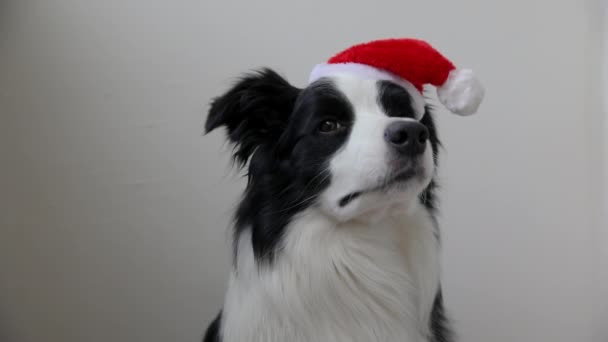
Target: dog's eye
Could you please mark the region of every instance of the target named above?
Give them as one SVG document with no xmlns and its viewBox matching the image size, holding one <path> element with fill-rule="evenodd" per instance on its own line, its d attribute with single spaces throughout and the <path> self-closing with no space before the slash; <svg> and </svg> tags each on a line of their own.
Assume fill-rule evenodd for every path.
<svg viewBox="0 0 608 342">
<path fill-rule="evenodd" d="M 319 132 L 324 133 L 331 133 L 336 131 L 342 128 L 341 124 L 334 120 L 328 119 L 329 120 L 324 120 L 319 126 L 318 128 Z"/>
</svg>

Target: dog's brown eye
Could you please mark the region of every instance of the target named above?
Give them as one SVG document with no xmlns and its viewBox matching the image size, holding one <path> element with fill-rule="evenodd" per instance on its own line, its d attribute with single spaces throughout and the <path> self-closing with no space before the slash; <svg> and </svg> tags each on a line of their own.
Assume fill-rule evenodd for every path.
<svg viewBox="0 0 608 342">
<path fill-rule="evenodd" d="M 319 131 L 323 133 L 331 133 L 336 131 L 341 128 L 341 126 L 337 121 L 333 120 L 324 120 L 319 126 Z"/>
</svg>

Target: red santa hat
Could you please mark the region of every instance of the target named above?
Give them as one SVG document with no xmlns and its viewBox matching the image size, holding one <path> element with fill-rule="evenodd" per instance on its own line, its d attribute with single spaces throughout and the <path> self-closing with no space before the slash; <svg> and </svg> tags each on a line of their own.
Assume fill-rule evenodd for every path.
<svg viewBox="0 0 608 342">
<path fill-rule="evenodd" d="M 423 115 L 425 103 L 422 93 L 424 84 L 429 84 L 437 87 L 439 101 L 451 112 L 461 115 L 469 115 L 476 112 L 484 96 L 484 88 L 470 69 L 457 69 L 452 62 L 446 58 L 425 41 L 408 38 L 404 39 L 392 39 L 378 40 L 353 46 L 330 58 L 327 63 L 316 65 L 310 76 L 310 83 L 323 77 L 341 74 L 353 74 L 366 79 L 389 80 L 401 85 L 412 95 L 414 108 L 418 115 Z"/>
</svg>

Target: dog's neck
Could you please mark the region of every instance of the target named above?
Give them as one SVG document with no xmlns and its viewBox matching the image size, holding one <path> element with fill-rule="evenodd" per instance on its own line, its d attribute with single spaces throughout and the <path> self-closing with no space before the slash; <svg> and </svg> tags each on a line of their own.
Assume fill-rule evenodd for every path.
<svg viewBox="0 0 608 342">
<path fill-rule="evenodd" d="M 437 252 L 438 244 L 435 234 L 435 225 L 426 208 L 420 205 L 406 213 L 389 212 L 377 213 L 367 218 L 338 223 L 314 208 L 310 208 L 295 217 L 286 229 L 280 249 L 271 263 L 255 261 L 251 246 L 251 234 L 245 229 L 238 238 L 236 267 L 231 278 L 224 313 L 226 326 L 233 327 L 223 332 L 225 341 L 368 341 L 372 340 L 393 341 L 424 341 L 429 333 L 429 318 L 439 281 Z"/>
</svg>

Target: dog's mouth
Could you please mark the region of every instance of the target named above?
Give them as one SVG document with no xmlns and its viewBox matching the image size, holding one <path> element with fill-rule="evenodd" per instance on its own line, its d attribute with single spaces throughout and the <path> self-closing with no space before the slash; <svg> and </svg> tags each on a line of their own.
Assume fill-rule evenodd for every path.
<svg viewBox="0 0 608 342">
<path fill-rule="evenodd" d="M 351 203 L 354 200 L 364 195 L 369 193 L 380 192 L 384 192 L 392 188 L 397 185 L 405 183 L 418 176 L 423 174 L 423 169 L 420 167 L 413 168 L 411 167 L 405 170 L 398 172 L 392 176 L 387 178 L 387 179 L 377 186 L 366 189 L 361 190 L 350 193 L 342 197 L 338 202 L 339 207 L 344 207 Z"/>
</svg>

